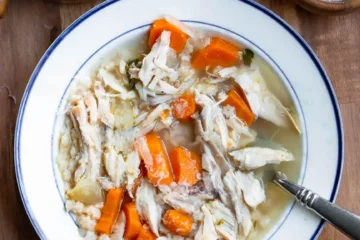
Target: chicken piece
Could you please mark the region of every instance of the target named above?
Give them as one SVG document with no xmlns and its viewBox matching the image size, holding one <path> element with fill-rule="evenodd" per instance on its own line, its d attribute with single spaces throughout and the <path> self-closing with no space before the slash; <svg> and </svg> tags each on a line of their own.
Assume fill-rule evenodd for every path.
<svg viewBox="0 0 360 240">
<path fill-rule="evenodd" d="M 93 133 L 94 129 L 88 122 L 88 118 L 87 111 L 85 104 L 83 100 L 79 100 L 74 108 L 73 107 L 72 113 L 77 122 L 77 123 L 79 127 L 83 142 L 90 147 L 96 146 L 93 140 L 94 138 L 94 131 Z"/>
<path fill-rule="evenodd" d="M 256 70 L 243 71 L 232 74 L 235 80 L 241 87 L 243 89 L 249 103 L 252 111 L 255 115 L 273 123 L 278 126 L 284 127 L 288 127 L 293 126 L 297 132 L 301 132 L 296 122 L 289 112 L 273 94 L 269 91 L 263 78 L 258 68 L 254 69 Z"/>
<path fill-rule="evenodd" d="M 213 156 L 213 157 L 216 162 L 216 163 L 220 168 L 221 172 L 221 176 L 223 176 L 228 171 L 233 169 L 233 168 L 229 162 L 228 159 L 226 159 L 224 155 L 220 150 L 217 144 L 216 144 L 210 139 L 209 139 L 208 135 L 204 132 L 202 124 L 200 119 L 197 119 L 197 116 L 193 117 L 195 118 L 194 123 L 194 130 L 196 134 L 196 135 L 200 135 L 202 139 L 206 144 L 207 148 L 204 148 L 209 150 L 208 153 Z"/>
<path fill-rule="evenodd" d="M 165 81 L 161 80 L 159 80 L 158 85 L 155 89 L 155 92 L 159 94 L 172 94 L 170 95 L 176 94 L 179 90 L 180 89 L 176 88 L 170 84 Z"/>
<path fill-rule="evenodd" d="M 243 232 L 244 236 L 248 236 L 248 235 L 253 228 L 253 224 L 251 218 L 250 212 L 243 200 L 243 197 L 241 189 L 233 172 L 229 171 L 224 177 L 223 180 L 226 187 L 231 197 L 232 203 L 234 207 L 238 224 L 240 224 L 242 227 Z"/>
<path fill-rule="evenodd" d="M 97 180 L 100 185 L 105 191 L 109 191 L 110 189 L 115 188 L 115 184 L 111 181 L 109 177 L 98 177 Z"/>
<path fill-rule="evenodd" d="M 179 97 L 193 85 L 197 82 L 199 78 L 194 75 L 192 76 L 189 75 L 189 76 L 184 79 L 181 79 L 182 84 L 178 87 L 178 91 L 176 93 L 169 95 L 154 95 L 153 97 L 149 97 L 148 101 L 150 105 L 154 106 L 159 104 L 168 102 Z"/>
<path fill-rule="evenodd" d="M 285 149 L 274 150 L 274 149 L 258 147 L 249 147 L 243 149 L 230 152 L 229 155 L 233 157 L 236 160 L 240 162 L 240 168 L 242 169 L 251 170 L 259 168 L 268 164 L 280 164 L 281 162 L 294 161 L 294 156 L 289 152 Z"/>
<path fill-rule="evenodd" d="M 126 94 L 128 91 L 122 84 L 122 79 L 118 80 L 114 75 L 103 68 L 100 68 L 98 74 L 98 78 L 104 81 L 105 85 L 122 94 Z"/>
<path fill-rule="evenodd" d="M 123 131 L 119 130 L 115 130 L 108 128 L 105 129 L 105 137 L 103 145 L 105 147 L 113 147 L 116 151 L 121 152 L 125 156 L 134 150 L 134 142 L 137 137 L 141 136 L 140 128 L 136 127 L 132 127 L 134 128 L 130 128 Z"/>
<path fill-rule="evenodd" d="M 143 60 L 142 66 L 139 73 L 139 77 L 145 87 L 147 87 L 150 83 L 149 89 L 154 89 L 160 79 L 163 79 L 164 77 L 177 78 L 175 69 L 170 68 L 166 65 L 168 56 L 169 56 L 171 49 L 169 45 L 170 43 L 170 37 L 171 33 L 167 31 L 163 31 L 160 37 L 157 41 L 153 46 L 150 52 Z M 152 80 L 155 83 L 151 83 Z"/>
<path fill-rule="evenodd" d="M 111 240 L 123 240 L 124 231 L 125 231 L 126 218 L 124 212 L 122 211 L 119 215 L 119 216 L 116 221 L 113 228 L 112 233 L 110 237 Z"/>
<path fill-rule="evenodd" d="M 89 111 L 89 123 L 91 124 L 95 124 L 97 120 L 98 114 L 97 110 L 97 106 L 96 99 L 91 95 L 85 97 L 85 103 Z"/>
<path fill-rule="evenodd" d="M 108 127 L 112 129 L 114 128 L 115 122 L 115 116 L 110 112 L 103 114 L 103 116 L 101 118 L 101 122 L 105 124 Z"/>
<path fill-rule="evenodd" d="M 91 181 L 95 181 L 98 176 L 100 172 L 100 159 L 101 143 L 100 130 L 98 126 L 88 122 L 88 117 L 87 113 L 88 111 L 83 100 L 79 100 L 76 105 L 72 110 L 72 114 L 76 120 L 81 136 L 81 138 L 84 144 L 82 146 L 82 158 L 79 162 L 79 166 L 75 173 L 75 177 L 78 182 L 82 176 L 86 174 L 86 175 Z"/>
<path fill-rule="evenodd" d="M 161 104 L 160 104 L 149 113 L 144 120 L 140 122 L 139 126 L 140 130 L 140 135 L 145 135 L 153 130 L 158 122 L 159 118 L 161 118 L 161 114 L 166 110 L 170 110 L 170 106 L 168 104 L 164 103 L 163 103 Z"/>
<path fill-rule="evenodd" d="M 238 71 L 238 68 L 234 66 L 231 67 L 223 68 L 218 71 L 217 73 L 221 78 L 225 78 L 225 79 L 230 77 Z"/>
<path fill-rule="evenodd" d="M 244 197 L 245 202 L 250 206 L 250 207 L 255 208 L 260 204 L 266 200 L 265 191 L 262 181 L 258 179 L 256 179 L 253 172 L 245 173 L 240 172 L 242 171 L 237 171 L 233 174 L 235 174 L 236 179 L 239 186 L 242 190 Z"/>
<path fill-rule="evenodd" d="M 231 210 L 227 208 L 224 204 L 217 200 L 215 200 L 206 204 L 207 207 L 210 211 L 213 217 L 213 219 L 215 226 L 216 231 L 225 239 L 228 240 L 236 240 L 238 235 L 238 224 L 236 219 Z"/>
<path fill-rule="evenodd" d="M 185 24 L 177 19 L 171 16 L 167 15 L 163 18 L 165 18 L 167 22 L 175 26 L 190 37 L 192 38 L 196 38 L 196 34 L 195 34 L 194 30 L 193 30 Z"/>
<path fill-rule="evenodd" d="M 178 192 L 172 192 L 164 196 L 164 201 L 175 209 L 179 210 L 180 209 L 186 213 L 191 214 L 195 212 L 203 203 L 204 202 L 200 199 L 194 196 L 189 196 L 186 194 L 182 194 Z"/>
<path fill-rule="evenodd" d="M 128 191 L 130 197 L 133 198 L 134 198 L 133 194 L 133 190 L 135 183 L 135 181 L 138 177 L 140 173 L 140 168 L 139 170 L 140 162 L 140 158 L 137 152 L 138 151 L 135 151 L 128 154 L 127 159 L 125 166 L 126 177 L 127 179 L 126 188 Z"/>
<path fill-rule="evenodd" d="M 201 117 L 204 123 L 203 123 L 205 134 L 209 140 L 213 140 L 214 133 L 220 135 L 221 141 L 220 147 L 227 150 L 228 144 L 228 129 L 225 120 L 224 116 L 219 106 L 220 102 L 216 102 L 211 99 L 207 96 L 196 91 L 195 100 L 198 105 L 202 106 Z M 218 141 L 213 141 L 216 143 Z"/>
<path fill-rule="evenodd" d="M 195 72 L 191 65 L 191 54 L 192 54 L 194 49 L 192 43 L 191 45 L 190 40 L 187 40 L 183 51 L 179 56 L 180 60 L 179 69 L 179 78 L 182 79 L 190 78 L 190 77 L 194 76 Z"/>
<path fill-rule="evenodd" d="M 203 177 L 203 181 L 206 189 L 210 192 L 214 191 L 218 194 L 219 194 L 221 201 L 228 207 L 232 206 L 231 205 L 230 198 L 229 194 L 225 191 L 223 182 L 221 178 L 221 171 L 219 167 L 216 163 L 214 159 L 208 146 L 204 143 L 203 146 L 204 152 L 202 156 Z"/>
<path fill-rule="evenodd" d="M 96 97 L 98 101 L 98 111 L 100 115 L 110 111 L 110 104 L 109 100 L 106 96 L 106 92 L 100 81 L 95 81 L 94 84 L 94 92 Z"/>
<path fill-rule="evenodd" d="M 202 81 L 198 83 L 194 86 L 194 90 L 195 88 L 199 93 L 214 97 L 218 94 L 219 88 L 218 89 L 217 85 L 209 83 L 210 82 L 206 81 L 208 79 L 202 79 Z"/>
<path fill-rule="evenodd" d="M 88 166 L 89 157 L 88 154 L 88 147 L 84 145 L 83 148 L 83 152 L 81 153 L 81 157 L 78 162 L 78 166 L 76 170 L 75 169 L 74 177 L 75 183 L 78 183 L 85 174 Z"/>
<path fill-rule="evenodd" d="M 214 220 L 214 219 L 211 213 L 207 207 L 205 206 L 207 205 L 203 205 L 201 208 L 202 211 L 204 216 L 203 219 L 203 220 L 196 234 L 194 239 L 197 240 L 217 240 L 219 237 L 215 229 Z"/>
<path fill-rule="evenodd" d="M 114 182 L 115 186 L 118 188 L 123 185 L 124 181 L 125 169 L 125 162 L 122 155 L 117 153 L 113 147 L 108 147 L 105 152 L 104 155 L 104 162 L 105 168 L 112 182 Z"/>
<path fill-rule="evenodd" d="M 245 146 L 250 143 L 254 141 L 255 141 L 257 135 L 256 131 L 253 130 L 248 127 L 242 120 L 237 117 L 235 110 L 235 108 L 231 106 L 224 106 L 222 109 L 224 115 L 226 119 L 226 122 L 227 126 L 233 131 L 229 131 L 229 137 L 232 141 L 233 142 L 229 141 L 230 145 L 229 147 L 230 149 L 234 149 Z"/>
<path fill-rule="evenodd" d="M 159 231 L 158 231 L 161 220 L 161 217 L 162 213 L 161 209 L 157 204 L 155 198 L 156 192 L 155 194 L 155 189 L 151 183 L 146 179 L 142 179 L 141 183 L 136 192 L 136 207 L 138 212 L 141 219 L 147 221 L 153 233 L 157 236 L 159 236 Z"/>
</svg>

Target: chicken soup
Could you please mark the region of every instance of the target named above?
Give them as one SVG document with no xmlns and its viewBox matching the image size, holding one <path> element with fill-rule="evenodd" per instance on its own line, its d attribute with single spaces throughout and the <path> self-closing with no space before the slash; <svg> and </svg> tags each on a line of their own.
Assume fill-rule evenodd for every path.
<svg viewBox="0 0 360 240">
<path fill-rule="evenodd" d="M 60 134 L 57 164 L 63 180 L 66 199 L 66 209 L 76 217 L 83 239 L 260 239 L 278 219 L 289 200 L 271 184 L 264 183 L 262 177 L 269 167 L 279 169 L 295 180 L 300 170 L 301 138 L 296 112 L 288 93 L 277 76 L 265 62 L 256 56 L 252 50 L 221 36 L 199 32 L 170 17 L 154 20 L 146 39 L 146 48 L 140 41 L 131 59 L 117 58 L 99 66 L 86 84 L 74 83 L 67 100 L 66 113 Z"/>
</svg>

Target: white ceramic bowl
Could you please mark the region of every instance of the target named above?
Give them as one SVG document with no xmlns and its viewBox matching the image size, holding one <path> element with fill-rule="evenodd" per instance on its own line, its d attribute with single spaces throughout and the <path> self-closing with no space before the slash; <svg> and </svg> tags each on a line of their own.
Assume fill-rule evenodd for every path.
<svg viewBox="0 0 360 240">
<path fill-rule="evenodd" d="M 57 170 L 54 157 L 57 148 L 54 144 L 57 123 L 59 119 L 65 93 L 75 76 L 84 75 L 90 72 L 105 58 L 116 53 L 119 46 L 135 37 L 145 33 L 153 20 L 167 14 L 182 20 L 193 27 L 215 31 L 246 44 L 270 64 L 283 80 L 293 99 L 299 114 L 303 135 L 303 162 L 298 182 L 334 202 L 339 185 L 343 162 L 343 134 L 338 104 L 329 79 L 314 53 L 302 38 L 287 24 L 273 13 L 251 0 L 154 0 L 150 1 L 144 0 L 109 0 L 86 13 L 64 31 L 45 53 L 33 73 L 23 96 L 17 121 L 15 143 L 15 158 L 16 174 L 21 196 L 30 220 L 41 239 L 62 240 L 80 239 L 76 224 L 64 210 L 61 180 Z M 324 225 L 322 221 L 293 202 L 286 209 L 279 220 L 267 234 L 267 239 L 316 239 Z"/>
</svg>

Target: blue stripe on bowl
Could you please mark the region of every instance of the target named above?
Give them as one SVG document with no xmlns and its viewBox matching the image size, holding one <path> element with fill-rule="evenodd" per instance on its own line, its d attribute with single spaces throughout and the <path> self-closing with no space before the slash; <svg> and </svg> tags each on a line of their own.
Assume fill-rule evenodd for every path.
<svg viewBox="0 0 360 240">
<path fill-rule="evenodd" d="M 15 167 L 16 176 L 21 198 L 25 207 L 27 214 L 37 233 L 41 239 L 46 239 L 44 232 L 36 219 L 28 202 L 26 193 L 23 184 L 22 171 L 20 163 L 20 142 L 23 117 L 29 95 L 39 73 L 49 57 L 57 46 L 67 35 L 90 16 L 120 0 L 110 0 L 101 4 L 84 14 L 66 29 L 52 44 L 45 53 L 39 62 L 30 78 L 29 82 L 25 90 L 20 106 L 16 125 L 14 145 Z M 338 103 L 329 79 L 325 71 L 314 53 L 309 46 L 296 31 L 280 18 L 269 10 L 255 2 L 248 0 L 239 0 L 261 11 L 273 19 L 285 28 L 300 44 L 308 54 L 314 63 L 321 75 L 328 90 L 334 109 L 338 132 L 339 145 L 338 162 L 337 170 L 333 188 L 330 199 L 333 202 L 338 191 L 340 183 L 340 179 L 343 167 L 343 134 L 342 123 Z M 322 220 L 318 227 L 314 233 L 311 239 L 316 239 L 324 225 Z"/>
</svg>

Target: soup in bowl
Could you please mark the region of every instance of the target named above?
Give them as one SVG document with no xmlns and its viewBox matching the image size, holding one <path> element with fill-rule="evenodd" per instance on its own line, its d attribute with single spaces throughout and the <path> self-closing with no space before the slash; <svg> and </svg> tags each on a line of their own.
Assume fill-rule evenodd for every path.
<svg viewBox="0 0 360 240">
<path fill-rule="evenodd" d="M 278 220 L 289 199 L 274 186 L 263 181 L 263 176 L 274 169 L 284 172 L 291 179 L 297 179 L 300 171 L 302 150 L 301 131 L 299 125 L 297 109 L 289 93 L 278 76 L 269 65 L 250 48 L 216 32 L 193 29 L 171 17 L 164 17 L 153 22 L 145 36 L 133 39 L 110 60 L 98 64 L 92 74 L 74 82 L 67 94 L 65 113 L 58 135 L 57 165 L 63 181 L 66 208 L 74 217 L 84 239 L 258 239 L 268 232 L 272 224 Z"/>
</svg>

